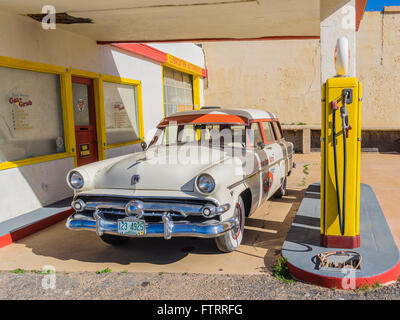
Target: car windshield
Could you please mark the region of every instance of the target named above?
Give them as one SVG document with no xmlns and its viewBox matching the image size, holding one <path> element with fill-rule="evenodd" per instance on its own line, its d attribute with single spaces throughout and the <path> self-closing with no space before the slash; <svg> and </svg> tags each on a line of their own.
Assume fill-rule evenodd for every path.
<svg viewBox="0 0 400 320">
<path fill-rule="evenodd" d="M 150 145 L 162 145 L 166 146 L 173 145 L 180 145 L 191 144 L 221 147 L 246 148 L 246 130 L 247 126 L 244 125 L 230 124 L 176 124 L 160 128 L 159 128 Z"/>
</svg>

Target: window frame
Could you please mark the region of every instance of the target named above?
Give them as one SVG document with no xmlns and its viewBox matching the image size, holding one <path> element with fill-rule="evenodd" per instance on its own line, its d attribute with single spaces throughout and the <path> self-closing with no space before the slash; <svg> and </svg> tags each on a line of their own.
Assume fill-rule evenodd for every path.
<svg viewBox="0 0 400 320">
<path fill-rule="evenodd" d="M 100 98 L 101 96 L 100 102 L 101 126 L 105 129 L 100 133 L 104 136 L 102 138 L 105 149 L 109 149 L 131 145 L 140 143 L 143 141 L 144 133 L 143 119 L 142 96 L 142 85 L 141 81 L 107 75 L 101 75 L 99 82 L 99 86 L 101 89 Z M 105 118 L 104 101 L 104 97 L 103 82 L 109 82 L 119 84 L 130 85 L 136 87 L 137 103 L 138 124 L 139 134 L 139 139 L 119 143 L 109 144 L 107 142 L 106 135 Z"/>
<path fill-rule="evenodd" d="M 0 66 L 3 67 L 13 69 L 17 69 L 58 75 L 60 86 L 60 98 L 63 128 L 63 135 L 65 146 L 65 151 L 60 153 L 55 153 L 12 161 L 8 161 L 0 163 L 0 171 L 13 168 L 55 160 L 64 158 L 75 157 L 74 146 L 73 119 L 68 111 L 70 104 L 68 97 L 68 93 L 71 88 L 71 79 L 67 68 L 63 67 L 40 63 L 7 57 L 0 56 Z"/>
</svg>

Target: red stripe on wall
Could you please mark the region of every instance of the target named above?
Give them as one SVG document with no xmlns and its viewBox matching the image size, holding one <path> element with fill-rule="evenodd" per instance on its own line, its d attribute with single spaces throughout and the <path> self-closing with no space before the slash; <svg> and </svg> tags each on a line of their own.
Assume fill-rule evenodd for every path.
<svg viewBox="0 0 400 320">
<path fill-rule="evenodd" d="M 359 29 L 359 26 L 365 11 L 366 6 L 367 2 L 367 0 L 356 0 L 356 31 L 360 30 Z"/>
<path fill-rule="evenodd" d="M 32 224 L 24 227 L 20 229 L 13 231 L 10 233 L 0 237 L 0 248 L 4 247 L 14 242 L 34 233 L 46 228 L 56 223 L 65 219 L 75 211 L 72 208 L 65 211 L 61 212 Z"/>
<path fill-rule="evenodd" d="M 145 44 L 137 43 L 112 43 L 112 46 L 114 46 L 128 51 L 148 58 L 157 61 L 161 63 L 165 63 L 167 60 L 167 54 L 161 51 L 149 46 Z"/>
</svg>

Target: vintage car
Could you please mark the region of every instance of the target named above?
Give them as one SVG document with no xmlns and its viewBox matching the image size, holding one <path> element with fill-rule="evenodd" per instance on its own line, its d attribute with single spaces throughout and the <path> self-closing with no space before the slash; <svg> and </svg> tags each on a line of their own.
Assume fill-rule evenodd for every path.
<svg viewBox="0 0 400 320">
<path fill-rule="evenodd" d="M 229 110 L 216 107 L 205 107 L 199 110 L 175 113 L 163 119 L 157 127 L 157 131 L 148 146 L 142 142 L 143 151 L 96 162 L 73 169 L 67 174 L 67 183 L 74 191 L 72 206 L 76 212 L 67 219 L 66 226 L 72 230 L 93 230 L 108 244 L 117 245 L 132 237 L 163 237 L 167 239 L 178 236 L 210 238 L 215 238 L 218 249 L 224 252 L 234 251 L 240 244 L 243 237 L 245 218 L 254 212 L 261 204 L 272 196 L 281 197 L 285 194 L 287 177 L 295 165 L 293 161 L 293 144 L 284 140 L 278 118 L 270 112 L 253 109 L 239 109 Z"/>
</svg>

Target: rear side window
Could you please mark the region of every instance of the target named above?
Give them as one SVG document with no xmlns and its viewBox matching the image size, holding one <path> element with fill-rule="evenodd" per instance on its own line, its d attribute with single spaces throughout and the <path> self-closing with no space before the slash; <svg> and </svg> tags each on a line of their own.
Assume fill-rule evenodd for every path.
<svg viewBox="0 0 400 320">
<path fill-rule="evenodd" d="M 272 123 L 275 133 L 277 140 L 279 140 L 283 138 L 281 131 L 277 122 L 272 122 Z"/>
<path fill-rule="evenodd" d="M 265 136 L 267 143 L 269 143 L 277 139 L 275 139 L 275 138 L 271 124 L 271 122 L 263 121 L 262 124 L 264 130 Z"/>
<path fill-rule="evenodd" d="M 250 128 L 250 142 L 253 147 L 255 147 L 259 144 L 257 143 L 264 143 L 263 140 L 261 132 L 258 123 L 252 123 L 251 127 Z"/>
</svg>

